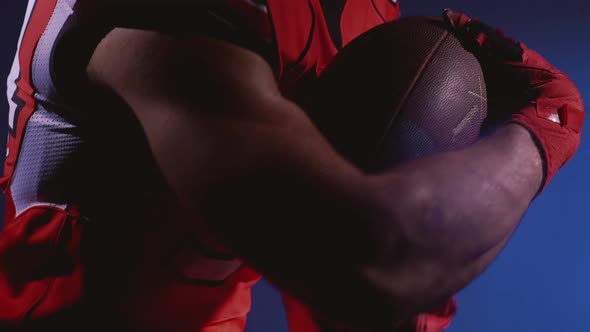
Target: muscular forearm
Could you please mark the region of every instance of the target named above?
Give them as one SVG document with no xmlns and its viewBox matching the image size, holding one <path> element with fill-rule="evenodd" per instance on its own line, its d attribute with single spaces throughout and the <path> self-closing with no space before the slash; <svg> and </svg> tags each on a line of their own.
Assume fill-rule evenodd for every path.
<svg viewBox="0 0 590 332">
<path fill-rule="evenodd" d="M 538 149 L 527 130 L 517 125 L 509 125 L 500 129 L 493 135 L 468 148 L 458 151 L 441 154 L 406 164 L 389 174 L 379 176 L 374 179 L 384 195 L 397 205 L 409 206 L 398 201 L 407 197 L 397 192 L 409 192 L 424 196 L 421 208 L 397 209 L 398 217 L 404 236 L 408 239 L 409 247 L 404 263 L 394 262 L 390 270 L 381 267 L 369 271 L 375 283 L 381 283 L 383 287 L 400 287 L 410 290 L 407 301 L 425 299 L 429 301 L 443 300 L 467 284 L 493 260 L 517 225 L 541 184 L 542 178 L 542 165 Z M 405 189 L 388 187 L 388 177 L 402 177 Z M 392 270 L 399 274 L 396 278 L 404 281 L 395 286 L 389 282 Z M 395 247 L 390 251 L 382 251 L 384 261 L 398 254 Z M 416 308 L 421 308 L 428 303 L 416 303 Z M 420 192 L 414 192 L 411 187 L 421 188 Z M 395 289 L 395 293 L 401 293 L 404 289 Z M 416 296 L 424 291 L 423 296 Z M 426 275 L 430 277 L 415 277 Z"/>
<path fill-rule="evenodd" d="M 450 256 L 458 255 L 461 259 L 468 258 L 465 254 L 474 257 L 495 245 L 513 230 L 541 185 L 542 177 L 542 164 L 539 152 L 532 138 L 525 128 L 512 124 L 500 129 L 497 133 L 464 150 L 443 154 L 404 165 L 398 172 L 417 182 L 423 182 L 429 193 L 428 204 L 421 213 L 421 217 L 401 218 L 406 233 L 418 244 L 427 247 L 435 243 L 448 250 Z M 413 222 L 406 222 L 402 220 L 416 220 Z"/>
<path fill-rule="evenodd" d="M 291 291 L 319 312 L 334 317 L 345 315 L 360 321 L 388 317 L 394 320 L 406 318 L 446 299 L 464 286 L 489 265 L 503 247 L 539 188 L 542 176 L 542 166 L 538 150 L 528 132 L 518 125 L 510 125 L 498 130 L 496 134 L 460 151 L 446 153 L 408 163 L 383 175 L 364 177 L 351 173 L 349 183 L 336 192 L 337 184 L 347 179 L 336 176 L 313 180 L 305 177 L 303 172 L 275 174 L 271 171 L 250 178 L 251 184 L 240 186 L 249 190 L 242 195 L 249 195 L 224 216 L 214 216 L 227 222 L 225 236 L 238 252 L 245 255 L 273 281 Z M 375 307 L 374 317 L 359 317 L 364 305 Z M 358 299 L 358 306 L 347 301 L 343 294 Z M 247 224 L 239 219 L 240 215 L 248 219 Z M 284 173 L 290 167 L 280 167 Z"/>
<path fill-rule="evenodd" d="M 321 313 L 332 317 L 345 315 L 363 322 L 377 318 L 359 316 L 364 304 L 375 307 L 375 316 L 403 319 L 446 299 L 464 286 L 489 265 L 506 242 L 541 185 L 542 167 L 538 151 L 531 137 L 525 129 L 517 125 L 508 125 L 493 135 L 468 148 L 412 162 L 379 176 L 365 176 L 347 168 L 329 169 L 330 165 L 339 165 L 325 149 L 324 160 L 315 160 L 319 168 L 311 175 L 306 161 L 297 166 L 299 156 L 295 153 L 280 157 L 267 150 L 272 162 L 259 160 L 258 165 L 267 165 L 256 173 L 219 188 L 233 188 L 233 195 L 212 196 L 210 190 L 200 205 L 207 214 L 204 218 L 213 223 L 217 233 L 238 253 L 279 285 L 292 292 Z M 324 150 L 313 135 L 297 139 L 299 146 Z M 347 296 L 357 298 L 359 305 L 353 305 L 341 297 L 345 288 Z M 391 312 L 379 314 L 377 307 Z M 325 176 L 315 177 L 320 168 Z"/>
</svg>

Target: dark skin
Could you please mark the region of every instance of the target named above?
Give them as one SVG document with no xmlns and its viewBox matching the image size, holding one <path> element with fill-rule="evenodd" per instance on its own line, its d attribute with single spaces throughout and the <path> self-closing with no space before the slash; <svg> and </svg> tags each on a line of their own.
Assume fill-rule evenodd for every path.
<svg viewBox="0 0 590 332">
<path fill-rule="evenodd" d="M 97 48 L 88 66 L 89 79 L 126 103 L 142 125 L 154 155 L 171 188 L 189 212 L 207 228 L 198 231 L 208 233 L 283 289 L 293 294 L 322 316 L 355 326 L 371 329 L 397 324 L 444 301 L 467 284 L 487 267 L 503 247 L 537 192 L 542 181 L 542 164 L 538 150 L 526 129 L 514 124 L 501 127 L 492 135 L 467 148 L 413 161 L 379 175 L 365 174 L 337 153 L 297 105 L 281 96 L 271 66 L 257 54 L 222 41 L 200 36 L 182 37 L 138 30 L 116 29 L 109 34 Z"/>
</svg>

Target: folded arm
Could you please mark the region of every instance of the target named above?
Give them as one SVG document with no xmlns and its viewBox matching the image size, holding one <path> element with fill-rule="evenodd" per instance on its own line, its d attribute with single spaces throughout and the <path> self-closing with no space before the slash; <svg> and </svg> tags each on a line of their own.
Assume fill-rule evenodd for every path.
<svg viewBox="0 0 590 332">
<path fill-rule="evenodd" d="M 98 47 L 88 67 L 89 77 L 124 101 L 142 124 L 156 160 L 173 190 L 188 209 L 225 245 L 281 287 L 296 296 L 319 313 L 359 326 L 384 325 L 404 319 L 445 299 L 467 284 L 491 262 L 517 224 L 541 183 L 542 167 L 538 151 L 527 130 L 515 124 L 506 126 L 490 137 L 466 149 L 415 161 L 380 175 L 367 175 L 336 153 L 298 106 L 280 95 L 271 66 L 256 54 L 228 43 L 200 36 L 181 37 L 145 31 L 118 29 L 110 33 Z"/>
</svg>

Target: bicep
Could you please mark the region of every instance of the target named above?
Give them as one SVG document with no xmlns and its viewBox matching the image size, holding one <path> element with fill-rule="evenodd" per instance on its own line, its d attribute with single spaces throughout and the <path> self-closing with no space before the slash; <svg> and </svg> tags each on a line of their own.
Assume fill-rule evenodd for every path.
<svg viewBox="0 0 590 332">
<path fill-rule="evenodd" d="M 98 47 L 88 67 L 89 74 L 94 81 L 106 86 L 127 103 L 141 124 L 157 160 L 180 192 L 188 194 L 197 184 L 181 180 L 188 177 L 196 181 L 223 181 L 229 177 L 246 177 L 250 174 L 273 170 L 287 172 L 297 171 L 303 178 L 321 178 L 328 187 L 341 187 L 362 177 L 360 171 L 337 154 L 298 106 L 281 96 L 271 66 L 258 54 L 225 42 L 202 36 L 181 37 L 141 30 L 117 29 L 108 35 Z M 225 165 L 241 165 L 229 169 Z"/>
<path fill-rule="evenodd" d="M 215 126 L 216 137 L 221 138 L 233 131 L 248 132 L 253 123 L 261 129 L 281 126 L 276 122 L 288 116 L 292 117 L 290 125 L 308 125 L 306 117 L 300 109 L 281 96 L 270 65 L 258 54 L 226 42 L 200 35 L 178 36 L 151 31 L 118 28 L 109 33 L 97 47 L 86 70 L 92 82 L 106 87 L 127 103 L 148 131 L 156 124 L 164 125 L 183 120 L 192 125 L 199 123 L 200 132 L 209 135 Z"/>
</svg>

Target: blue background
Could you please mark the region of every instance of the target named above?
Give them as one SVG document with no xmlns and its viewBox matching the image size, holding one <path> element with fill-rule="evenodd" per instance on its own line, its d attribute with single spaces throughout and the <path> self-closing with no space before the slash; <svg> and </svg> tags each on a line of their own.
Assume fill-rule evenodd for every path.
<svg viewBox="0 0 590 332">
<path fill-rule="evenodd" d="M 590 331 L 590 219 L 590 175 L 590 139 L 585 135 L 577 155 L 561 171 L 542 195 L 534 202 L 508 246 L 486 272 L 458 295 L 459 312 L 451 327 L 450 332 Z M 588 61 L 590 54 L 590 6 L 583 0 L 538 1 L 522 0 L 467 1 L 453 0 L 401 0 L 402 15 L 439 15 L 445 6 L 467 13 L 504 30 L 510 35 L 525 42 L 528 46 L 540 52 L 552 63 L 570 75 L 586 99 L 590 100 L 590 68 Z M 247 332 L 287 332 L 285 316 L 280 297 L 272 287 L 263 282 L 255 287 L 253 309 L 247 328 Z M 21 22 L 26 5 L 24 0 L 3 0 L 0 6 L 0 88 L 5 91 L 4 80 L 10 68 Z M 0 96 L 0 107 L 6 119 L 7 107 L 4 91 Z M 6 132 L 7 119 L 0 123 L 0 131 Z M 5 135 L 0 135 L 0 143 L 5 144 Z M 588 131 L 588 118 L 585 124 Z"/>
</svg>

